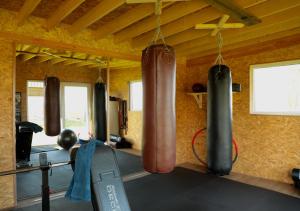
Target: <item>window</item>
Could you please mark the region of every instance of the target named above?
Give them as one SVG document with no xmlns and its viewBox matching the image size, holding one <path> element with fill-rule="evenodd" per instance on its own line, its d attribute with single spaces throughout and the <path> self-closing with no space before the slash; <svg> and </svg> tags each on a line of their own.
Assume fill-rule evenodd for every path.
<svg viewBox="0 0 300 211">
<path fill-rule="evenodd" d="M 88 84 L 78 83 L 61 83 L 61 111 L 62 127 L 70 129 L 74 131 L 78 134 L 80 134 L 80 137 L 84 139 L 88 139 L 90 120 L 91 119 L 89 110 L 90 110 L 89 104 L 90 100 L 90 87 Z"/>
<path fill-rule="evenodd" d="M 44 82 L 42 81 L 28 81 L 27 84 L 27 117 L 28 121 L 33 122 L 39 125 L 43 126 L 44 124 Z"/>
<path fill-rule="evenodd" d="M 90 113 L 90 104 L 91 100 L 90 91 L 90 85 L 81 83 L 61 83 L 61 100 L 60 98 L 61 106 L 61 116 L 62 130 L 67 128 L 75 131 L 76 134 L 80 134 L 80 137 L 84 139 L 88 138 L 88 134 L 91 120 Z M 44 81 L 27 81 L 27 116 L 28 121 L 32 122 L 44 127 Z M 46 136 L 44 131 L 40 133 L 34 134 L 32 142 L 33 146 L 41 145 L 45 145 L 56 144 L 57 138 L 53 137 Z"/>
<path fill-rule="evenodd" d="M 129 86 L 130 94 L 129 92 L 130 98 L 130 110 L 133 111 L 142 111 L 143 101 L 143 89 L 142 82 L 140 81 L 132 81 Z"/>
<path fill-rule="evenodd" d="M 300 60 L 292 61 L 275 63 L 260 65 L 254 65 L 250 67 L 250 72 L 251 86 L 250 91 L 251 95 L 250 106 L 250 113 L 253 114 L 280 115 L 300 115 Z"/>
</svg>

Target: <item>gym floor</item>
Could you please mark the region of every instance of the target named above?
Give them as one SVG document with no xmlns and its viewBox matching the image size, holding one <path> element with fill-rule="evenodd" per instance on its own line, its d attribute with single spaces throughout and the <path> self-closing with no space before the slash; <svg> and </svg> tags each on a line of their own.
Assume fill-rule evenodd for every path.
<svg viewBox="0 0 300 211">
<path fill-rule="evenodd" d="M 266 211 L 271 210 L 300 210 L 300 195 L 292 185 L 272 181 L 234 173 L 228 176 L 222 177 L 206 174 L 204 168 L 199 166 L 187 163 L 179 166 L 171 173 L 161 175 L 148 173 L 143 171 L 141 160 L 139 156 L 140 152 L 136 150 L 117 150 L 117 156 L 125 187 L 132 210 L 201 210 L 214 210 L 218 209 L 227 210 L 262 210 Z M 72 202 L 64 198 L 64 195 L 70 180 L 72 170 L 65 168 L 58 171 L 53 171 L 53 180 L 50 179 L 50 188 L 52 190 L 50 205 L 52 210 L 93 210 L 91 203 L 85 202 L 84 203 Z M 33 187 L 27 191 L 37 192 L 35 194 L 19 198 L 17 211 L 41 210 L 41 199 L 38 195 L 40 188 L 37 176 L 32 172 L 23 177 L 21 176 L 17 179 L 24 182 L 19 184 L 18 191 L 22 192 L 29 187 Z M 48 152 L 49 157 L 53 159 L 53 162 L 68 159 L 68 153 L 63 150 Z M 37 184 L 35 190 L 31 189 L 36 185 L 33 184 Z M 57 177 L 63 177 L 65 180 L 60 179 Z M 18 197 L 22 195 L 18 193 Z"/>
</svg>

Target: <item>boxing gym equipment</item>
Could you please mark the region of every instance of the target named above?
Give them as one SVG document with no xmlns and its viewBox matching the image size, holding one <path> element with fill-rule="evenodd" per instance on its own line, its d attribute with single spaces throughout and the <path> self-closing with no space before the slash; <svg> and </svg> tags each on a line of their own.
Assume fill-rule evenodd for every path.
<svg viewBox="0 0 300 211">
<path fill-rule="evenodd" d="M 63 149 L 68 150 L 73 146 L 76 144 L 77 140 L 78 140 L 76 135 L 75 132 L 69 129 L 66 129 L 62 131 L 58 137 L 57 142 L 57 144 L 63 148 Z"/>
<path fill-rule="evenodd" d="M 60 82 L 58 78 L 54 77 L 47 77 L 45 80 L 45 131 L 46 135 L 51 136 L 58 136 L 61 130 L 60 121 Z"/>
<path fill-rule="evenodd" d="M 104 142 L 106 139 L 106 127 L 107 129 L 106 122 L 106 85 L 103 83 L 97 83 L 95 84 L 94 93 L 94 112 L 95 132 L 95 138 Z"/>
<path fill-rule="evenodd" d="M 142 137 L 143 143 L 143 162 L 145 170 L 154 173 L 166 173 L 172 171 L 175 165 L 176 157 L 176 121 L 175 110 L 176 62 L 174 48 L 161 44 L 163 45 L 152 45 L 143 50 L 142 57 L 142 70 L 143 92 L 143 133 Z"/>
<path fill-rule="evenodd" d="M 225 175 L 229 174 L 232 168 L 232 83 L 230 70 L 227 66 L 218 64 L 213 66 L 209 71 L 208 77 L 208 81 L 207 110 L 207 162 L 209 171 L 215 174 L 221 175 Z"/>
<path fill-rule="evenodd" d="M 292 171 L 292 178 L 294 182 L 295 187 L 300 189 L 300 169 L 298 169 L 294 168 Z"/>
<path fill-rule="evenodd" d="M 45 153 L 40 153 L 39 156 L 39 166 L 33 166 L 25 168 L 14 170 L 0 172 L 0 177 L 3 176 L 11 175 L 28 172 L 34 171 L 41 170 L 42 174 L 42 182 L 41 186 L 42 200 L 42 211 L 50 211 L 50 198 L 49 200 L 50 195 L 49 186 L 48 181 L 49 183 L 48 177 L 49 173 L 49 169 L 56 167 L 68 165 L 70 165 L 72 161 L 55 163 L 51 164 L 47 159 L 47 154 Z"/>
<path fill-rule="evenodd" d="M 34 123 L 28 122 L 19 122 L 17 123 L 16 124 L 16 158 L 17 162 L 22 160 L 26 161 L 30 161 L 31 146 L 32 142 L 33 132 L 36 133 L 40 132 L 44 129 L 38 125 Z"/>
<path fill-rule="evenodd" d="M 204 135 L 204 133 L 206 129 L 207 128 L 202 128 L 204 129 L 197 130 L 192 139 L 192 147 L 193 153 L 196 158 L 200 163 L 206 167 L 207 167 L 207 163 L 202 159 L 200 157 L 197 152 L 195 147 L 197 138 L 199 136 Z M 234 146 L 235 154 L 234 158 L 232 162 L 233 164 L 237 161 L 238 157 L 238 146 L 235 139 L 233 137 L 232 142 Z"/>
<path fill-rule="evenodd" d="M 114 150 L 109 147 L 105 146 L 97 146 L 94 154 L 92 162 L 91 175 L 91 182 L 92 196 L 93 194 L 92 201 L 93 207 L 95 211 L 109 211 L 116 210 L 129 211 L 131 210 L 129 204 L 125 190 L 123 184 L 122 179 L 119 168 L 117 163 L 117 159 Z"/>
<path fill-rule="evenodd" d="M 203 85 L 199 83 L 196 83 L 192 85 L 192 91 L 197 93 L 200 92 L 206 92 L 207 90 L 207 88 Z"/>
<path fill-rule="evenodd" d="M 97 146 L 93 157 L 91 172 L 91 183 L 92 189 L 93 199 L 92 203 L 95 211 L 110 211 L 115 210 L 130 211 L 130 208 L 125 191 L 120 173 L 118 166 L 117 161 L 116 155 L 113 149 L 107 146 L 101 145 L 102 146 Z M 42 176 L 41 192 L 42 194 L 42 211 L 50 211 L 50 201 L 49 180 L 48 175 L 51 168 L 73 164 L 75 161 L 70 161 L 50 164 L 47 159 L 47 153 L 39 153 L 39 166 L 34 166 L 22 169 L 0 172 L 0 176 L 4 176 L 33 171 L 41 170 Z"/>
</svg>

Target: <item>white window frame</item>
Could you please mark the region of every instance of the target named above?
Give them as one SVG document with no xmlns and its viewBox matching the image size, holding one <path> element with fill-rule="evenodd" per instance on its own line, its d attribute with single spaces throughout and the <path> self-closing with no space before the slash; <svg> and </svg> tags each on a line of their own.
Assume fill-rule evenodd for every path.
<svg viewBox="0 0 300 211">
<path fill-rule="evenodd" d="M 250 65 L 250 114 L 259 115 L 272 115 L 291 116 L 300 116 L 300 112 L 263 112 L 255 111 L 254 107 L 255 103 L 254 90 L 254 73 L 255 69 L 260 68 L 276 67 L 281 66 L 285 66 L 297 64 L 300 64 L 300 60 L 292 60 L 290 61 L 286 61 L 270 63 L 262 64 Z"/>
<path fill-rule="evenodd" d="M 92 115 L 91 111 L 92 111 L 91 105 L 92 99 L 91 86 L 89 83 L 65 82 L 61 82 L 60 85 L 60 114 L 61 124 L 62 128 L 65 128 L 65 120 L 64 122 L 65 116 L 65 111 L 64 92 L 64 87 L 67 86 L 81 87 L 85 87 L 87 88 L 88 106 L 88 126 L 89 130 L 91 130 L 92 124 L 91 125 L 92 119 Z"/>
<path fill-rule="evenodd" d="M 29 93 L 29 86 L 28 88 L 29 82 L 42 82 L 44 84 L 43 89 L 45 89 L 45 85 L 44 80 L 27 80 L 26 83 L 26 118 L 28 122 L 29 120 L 29 108 L 28 110 L 29 106 L 29 99 L 28 101 Z M 44 127 L 44 125 L 41 126 Z"/>
<path fill-rule="evenodd" d="M 128 85 L 129 87 L 129 111 L 136 112 L 141 112 L 142 111 L 142 107 L 141 110 L 140 110 L 134 109 L 136 110 L 132 109 L 132 103 L 131 88 L 131 84 L 134 83 L 141 82 L 142 84 L 142 80 L 132 80 L 134 81 L 130 81 Z"/>
</svg>

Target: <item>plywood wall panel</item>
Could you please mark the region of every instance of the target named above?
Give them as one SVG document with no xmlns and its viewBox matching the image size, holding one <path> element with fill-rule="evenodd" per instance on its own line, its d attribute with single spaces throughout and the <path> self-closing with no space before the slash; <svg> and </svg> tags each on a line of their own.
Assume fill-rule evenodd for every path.
<svg viewBox="0 0 300 211">
<path fill-rule="evenodd" d="M 300 166 L 300 116 L 276 116 L 250 115 L 249 110 L 250 101 L 249 90 L 249 73 L 250 65 L 257 64 L 291 60 L 300 58 L 300 45 L 258 53 L 254 55 L 232 58 L 225 58 L 227 64 L 232 70 L 233 81 L 242 84 L 242 92 L 233 95 L 233 132 L 238 142 L 240 155 L 238 161 L 234 167 L 233 171 L 245 174 L 283 182 L 291 182 L 290 173 L 291 169 Z M 207 76 L 207 72 L 211 64 L 211 60 L 206 64 L 201 64 L 200 66 L 194 65 L 188 68 L 189 75 L 188 77 L 190 82 L 187 87 L 192 86 L 192 81 L 196 78 L 200 81 L 206 82 Z M 197 121 L 205 123 L 201 117 L 194 115 Z M 187 161 L 196 162 L 194 158 Z M 193 153 L 189 147 L 189 154 Z M 202 149 L 201 153 L 204 153 Z"/>
<path fill-rule="evenodd" d="M 0 94 L 1 98 L 0 103 L 0 171 L 3 171 L 15 169 L 15 138 L 14 134 L 15 129 L 14 122 L 14 89 L 15 67 L 15 48 L 14 43 L 9 41 L 0 39 L 0 82 Z M 15 204 L 15 176 L 6 176 L 4 177 L 0 177 L 0 209 L 13 207 Z"/>
<path fill-rule="evenodd" d="M 132 81 L 136 81 L 141 80 L 141 69 L 139 68 L 131 68 L 127 69 L 111 70 L 110 75 L 110 95 L 113 96 L 121 98 L 125 100 L 127 100 L 128 110 L 129 108 L 129 82 Z M 142 112 L 140 111 L 130 111 L 129 109 L 128 114 L 128 132 L 126 136 L 125 136 L 129 141 L 133 143 L 133 148 L 139 150 L 141 150 L 142 146 L 141 144 L 142 132 Z"/>
</svg>

